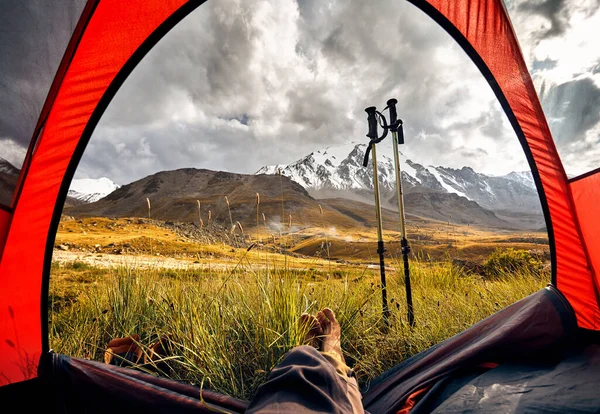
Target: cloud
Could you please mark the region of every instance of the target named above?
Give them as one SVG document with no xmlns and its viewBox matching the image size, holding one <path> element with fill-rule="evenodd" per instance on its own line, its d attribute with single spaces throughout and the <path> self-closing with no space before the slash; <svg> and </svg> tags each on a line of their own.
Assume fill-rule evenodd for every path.
<svg viewBox="0 0 600 414">
<path fill-rule="evenodd" d="M 597 167 L 600 162 L 600 158 L 597 153 L 589 148 L 590 143 L 598 141 L 600 126 L 600 74 L 597 69 L 600 62 L 597 39 L 600 26 L 600 0 L 584 0 L 576 2 L 564 1 L 539 1 L 529 0 L 517 4 L 513 1 L 509 5 L 509 10 L 545 113 L 560 155 L 568 175 L 576 175 Z"/>
<path fill-rule="evenodd" d="M 553 86 L 543 90 L 541 97 L 544 103 L 544 108 L 557 144 L 568 143 L 581 139 L 588 131 L 596 126 L 600 120 L 600 89 L 590 77 L 585 77 Z"/>
<path fill-rule="evenodd" d="M 26 149 L 20 144 L 16 142 L 10 138 L 0 138 L 0 148 L 2 148 L 2 152 L 0 156 L 17 168 L 21 168 L 24 159 L 26 154 Z"/>
<path fill-rule="evenodd" d="M 565 0 L 547 0 L 543 1 L 525 1 L 517 6 L 519 11 L 528 14 L 534 14 L 542 17 L 548 20 L 549 26 L 542 26 L 536 34 L 541 38 L 552 36 L 558 36 L 564 34 L 565 30 L 568 25 L 568 17 L 566 13 L 569 9 L 565 7 L 568 2 Z"/>
<path fill-rule="evenodd" d="M 122 184 L 160 170 L 193 167 L 252 173 L 265 164 L 288 163 L 325 146 L 368 139 L 365 107 L 375 105 L 381 110 L 390 97 L 398 98 L 398 113 L 404 122 L 407 143 L 402 150 L 417 162 L 455 167 L 470 166 L 479 171 L 503 173 L 528 167 L 515 135 L 490 88 L 473 63 L 443 29 L 410 3 L 391 0 L 354 1 L 286 0 L 211 0 L 197 9 L 166 35 L 135 69 L 107 109 L 92 138 L 77 171 L 77 178 L 107 176 Z M 522 34 L 530 68 L 546 87 L 546 103 L 555 101 L 556 109 L 548 109 L 551 119 L 558 119 L 560 101 L 573 92 L 571 113 L 588 114 L 570 123 L 563 122 L 561 135 L 575 141 L 595 130 L 595 88 L 585 91 L 584 78 L 600 86 L 592 70 L 599 64 L 590 34 L 598 24 L 591 6 L 598 1 L 585 0 L 575 6 L 567 1 L 530 1 L 508 4 L 517 29 Z M 597 58 L 571 57 L 577 40 Z M 580 93 L 586 98 L 576 104 Z"/>
<path fill-rule="evenodd" d="M 88 150 L 97 154 L 83 159 L 78 175 L 112 174 L 122 181 L 137 178 L 155 170 L 189 166 L 252 173 L 265 164 L 287 163 L 323 147 L 367 138 L 365 106 L 377 105 L 381 110 L 390 96 L 399 99 L 398 111 L 404 121 L 408 141 L 413 144 L 412 157 L 418 160 L 423 156 L 438 164 L 447 162 L 451 153 L 455 155 L 452 165 L 473 161 L 453 149 L 477 142 L 476 147 L 492 150 L 496 140 L 515 139 L 487 83 L 464 53 L 447 34 L 419 10 L 407 3 L 385 0 L 369 2 L 318 1 L 222 0 L 208 2 L 173 29 L 139 65 L 116 97 L 99 125 Z M 142 138 L 154 157 L 140 155 L 136 145 Z M 116 154 L 117 143 L 128 150 Z M 516 163 L 524 167 L 524 156 Z M 95 144 L 95 139 L 109 142 Z M 139 168 L 130 167 L 138 161 Z"/>
<path fill-rule="evenodd" d="M 0 2 L 0 24 L 2 28 L 0 39 L 0 109 L 0 137 L 10 138 L 2 141 L 0 157 L 7 158 L 19 156 L 11 160 L 16 166 L 21 165 L 50 86 L 72 32 L 85 3 L 83 0 L 64 0 L 58 8 L 53 2 L 44 1 L 26 2 Z M 22 150 L 15 151 L 15 145 L 19 146 Z"/>
</svg>

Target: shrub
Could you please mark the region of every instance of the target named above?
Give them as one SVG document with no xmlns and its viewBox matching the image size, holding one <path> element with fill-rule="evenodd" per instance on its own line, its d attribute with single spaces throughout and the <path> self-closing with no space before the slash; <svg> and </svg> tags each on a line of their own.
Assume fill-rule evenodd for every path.
<svg viewBox="0 0 600 414">
<path fill-rule="evenodd" d="M 540 274 L 543 268 L 543 263 L 539 258 L 534 256 L 528 251 L 509 248 L 507 249 L 498 249 L 492 253 L 484 264 L 486 275 L 491 277 L 508 276 L 512 274 L 519 273 Z"/>
</svg>

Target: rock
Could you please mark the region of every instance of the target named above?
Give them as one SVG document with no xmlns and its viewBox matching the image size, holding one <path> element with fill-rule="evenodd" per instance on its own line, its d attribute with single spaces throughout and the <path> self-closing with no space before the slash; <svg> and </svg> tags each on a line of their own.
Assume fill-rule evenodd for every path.
<svg viewBox="0 0 600 414">
<path fill-rule="evenodd" d="M 56 248 L 63 251 L 67 251 L 69 250 L 69 246 L 65 244 L 62 244 L 55 247 L 58 247 Z"/>
</svg>

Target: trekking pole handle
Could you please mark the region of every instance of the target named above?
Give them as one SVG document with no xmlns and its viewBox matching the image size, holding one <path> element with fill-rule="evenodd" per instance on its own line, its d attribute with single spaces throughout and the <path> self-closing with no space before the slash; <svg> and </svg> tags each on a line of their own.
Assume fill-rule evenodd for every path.
<svg viewBox="0 0 600 414">
<path fill-rule="evenodd" d="M 392 132 L 397 132 L 398 134 L 397 138 L 398 144 L 404 144 L 403 122 L 397 118 L 397 114 L 396 105 L 398 101 L 392 98 L 387 101 L 387 107 L 389 111 L 390 120 L 389 124 Z"/>
<path fill-rule="evenodd" d="M 366 136 L 370 138 L 372 139 L 370 140 L 378 140 L 377 123 L 376 115 L 377 111 L 375 106 L 372 106 L 365 109 L 365 113 L 366 111 L 368 115 L 368 128 L 369 130 Z"/>
<path fill-rule="evenodd" d="M 389 110 L 389 114 L 390 118 L 389 125 L 393 127 L 393 126 L 397 121 L 397 116 L 396 105 L 398 101 L 397 100 L 392 98 L 387 101 L 387 106 Z M 392 130 L 392 133 L 396 131 Z"/>
<path fill-rule="evenodd" d="M 402 120 L 398 120 L 398 123 L 396 127 L 397 129 L 397 138 L 398 144 L 404 144 L 403 121 L 402 123 Z"/>
</svg>

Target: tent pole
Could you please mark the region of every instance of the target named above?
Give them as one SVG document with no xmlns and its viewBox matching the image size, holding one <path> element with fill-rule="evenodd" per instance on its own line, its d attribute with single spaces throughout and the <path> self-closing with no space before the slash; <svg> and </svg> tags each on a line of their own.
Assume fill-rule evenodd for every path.
<svg viewBox="0 0 600 414">
<path fill-rule="evenodd" d="M 402 121 L 397 119 L 396 105 L 398 100 L 390 98 L 387 102 L 390 115 L 390 129 L 392 133 L 395 170 L 396 186 L 397 198 L 398 202 L 399 224 L 401 236 L 401 250 L 403 259 L 407 307 L 407 315 L 409 324 L 412 328 L 415 324 L 414 317 L 414 313 L 412 297 L 412 292 L 408 256 L 410 252 L 410 247 L 406 235 L 406 226 L 401 174 L 399 155 L 399 144 L 404 144 L 404 139 Z"/>
</svg>

